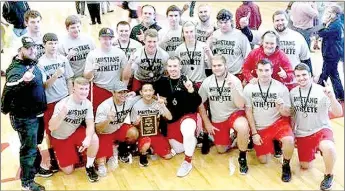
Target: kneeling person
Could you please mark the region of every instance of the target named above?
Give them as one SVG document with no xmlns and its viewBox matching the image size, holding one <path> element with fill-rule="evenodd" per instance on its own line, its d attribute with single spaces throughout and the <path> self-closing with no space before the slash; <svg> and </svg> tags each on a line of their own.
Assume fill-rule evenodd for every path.
<svg viewBox="0 0 345 191">
<path fill-rule="evenodd" d="M 76 146 L 79 146 L 78 152 L 83 152 L 87 149 L 87 155 L 86 172 L 90 182 L 96 182 L 99 178 L 96 172 L 93 164 L 99 147 L 99 141 L 97 135 L 95 134 L 93 110 L 91 102 L 87 98 L 89 91 L 90 85 L 88 80 L 82 77 L 79 77 L 74 80 L 73 94 L 63 99 L 56 104 L 53 115 L 49 122 L 49 129 L 51 132 L 51 143 L 55 151 L 61 170 L 66 174 L 71 174 L 74 170 L 74 166 L 78 161 L 78 155 L 76 151 Z M 84 120 L 86 124 L 85 128 L 82 124 Z"/>
</svg>

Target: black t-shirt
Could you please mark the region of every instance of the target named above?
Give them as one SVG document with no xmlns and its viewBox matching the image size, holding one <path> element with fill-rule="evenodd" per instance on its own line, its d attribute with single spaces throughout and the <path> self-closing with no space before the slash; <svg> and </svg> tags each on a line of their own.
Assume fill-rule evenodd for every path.
<svg viewBox="0 0 345 191">
<path fill-rule="evenodd" d="M 197 112 L 198 108 L 201 103 L 201 99 L 194 84 L 194 93 L 189 93 L 182 83 L 187 80 L 185 76 L 182 76 L 178 79 L 171 79 L 167 77 L 163 77 L 155 83 L 155 90 L 159 95 L 167 98 L 167 107 L 171 113 L 173 118 L 167 123 L 172 123 L 176 121 L 186 114 L 194 113 Z"/>
</svg>

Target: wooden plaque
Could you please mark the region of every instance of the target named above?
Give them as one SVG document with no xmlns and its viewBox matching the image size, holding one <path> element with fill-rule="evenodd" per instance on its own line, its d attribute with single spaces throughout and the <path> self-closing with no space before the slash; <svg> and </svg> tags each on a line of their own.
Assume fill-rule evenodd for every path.
<svg viewBox="0 0 345 191">
<path fill-rule="evenodd" d="M 141 116 L 140 131 L 141 129 L 141 136 L 150 136 L 157 135 L 158 133 L 157 120 L 157 116 L 155 115 L 144 115 L 146 116 Z"/>
</svg>

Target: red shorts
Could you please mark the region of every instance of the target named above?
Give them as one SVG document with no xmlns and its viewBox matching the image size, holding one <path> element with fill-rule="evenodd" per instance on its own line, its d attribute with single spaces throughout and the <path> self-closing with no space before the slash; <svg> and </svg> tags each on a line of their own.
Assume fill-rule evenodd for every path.
<svg viewBox="0 0 345 191">
<path fill-rule="evenodd" d="M 102 102 L 109 98 L 113 96 L 112 92 L 109 91 L 105 89 L 101 88 L 94 84 L 93 85 L 93 90 L 92 88 L 93 94 L 93 100 L 92 102 L 94 115 L 95 115 L 98 107 Z M 91 100 L 91 88 L 89 94 L 88 99 Z"/>
<path fill-rule="evenodd" d="M 78 163 L 79 161 L 77 150 L 77 146 L 81 146 L 82 145 L 82 141 L 85 139 L 86 135 L 86 129 L 84 126 L 80 126 L 71 136 L 66 139 L 57 139 L 53 137 L 51 137 L 51 144 L 54 148 L 59 165 L 62 168 Z"/>
<path fill-rule="evenodd" d="M 49 129 L 49 122 L 54 112 L 55 104 L 56 106 L 57 102 L 52 102 L 54 103 L 47 104 L 47 108 L 45 112 L 44 113 L 43 119 L 44 121 L 44 128 L 49 138 L 51 137 L 51 133 Z"/>
<path fill-rule="evenodd" d="M 161 157 L 163 157 L 167 155 L 171 152 L 171 148 L 169 142 L 167 138 L 160 134 L 154 136 L 140 137 L 138 140 L 138 147 L 139 151 L 141 150 L 144 144 L 150 143 L 150 147 L 153 149 L 154 153 L 155 153 Z"/>
<path fill-rule="evenodd" d="M 112 156 L 113 156 L 113 149 L 114 141 L 118 141 L 123 142 L 126 140 L 126 136 L 128 129 L 130 129 L 132 126 L 128 124 L 123 124 L 119 129 L 114 132 L 110 134 L 98 134 L 99 140 L 99 148 L 98 152 L 96 156 L 97 159 L 105 157 L 108 158 Z"/>
<path fill-rule="evenodd" d="M 245 111 L 241 110 L 233 113 L 232 113 L 226 121 L 218 123 L 212 123 L 213 126 L 219 129 L 219 131 L 215 131 L 214 138 L 214 144 L 217 145 L 229 145 L 231 144 L 230 137 L 230 129 L 232 129 L 237 118 L 241 117 L 245 117 Z"/>
<path fill-rule="evenodd" d="M 197 113 L 192 113 L 194 114 L 187 114 L 183 116 L 178 120 L 174 122 L 167 125 L 167 138 L 170 139 L 174 139 L 179 142 L 182 143 L 183 143 L 183 138 L 182 134 L 180 130 L 181 123 L 182 123 L 184 119 L 188 118 L 192 118 L 197 124 Z"/>
<path fill-rule="evenodd" d="M 136 92 L 139 91 L 144 83 L 144 82 L 139 80 L 135 78 L 133 78 L 132 87 L 132 91 Z"/>
<path fill-rule="evenodd" d="M 254 143 L 254 147 L 257 156 L 260 156 L 272 153 L 274 153 L 274 149 L 273 140 L 279 140 L 287 136 L 294 136 L 292 130 L 290 123 L 290 121 L 286 118 L 283 117 L 274 122 L 274 124 L 262 130 L 258 130 L 258 134 L 259 134 L 263 142 L 261 145 L 255 145 Z"/>
<path fill-rule="evenodd" d="M 305 137 L 296 137 L 296 141 L 298 153 L 299 161 L 302 162 L 310 162 L 315 159 L 315 154 L 319 149 L 318 147 L 320 142 L 324 140 L 329 140 L 334 141 L 333 136 L 333 131 L 329 129 L 325 128 L 309 136 Z"/>
</svg>

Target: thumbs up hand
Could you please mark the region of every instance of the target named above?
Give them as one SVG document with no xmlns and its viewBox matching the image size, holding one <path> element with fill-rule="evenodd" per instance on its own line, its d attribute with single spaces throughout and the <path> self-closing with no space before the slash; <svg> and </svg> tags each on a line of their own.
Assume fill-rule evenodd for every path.
<svg viewBox="0 0 345 191">
<path fill-rule="evenodd" d="M 33 65 L 30 69 L 25 72 L 22 78 L 24 82 L 29 82 L 34 79 L 35 75 L 33 74 L 34 68 L 34 67 Z"/>
<path fill-rule="evenodd" d="M 248 26 L 249 24 L 249 19 L 251 14 L 252 13 L 248 12 L 247 16 L 240 18 L 240 21 L 239 21 L 241 29 L 242 29 Z"/>
<path fill-rule="evenodd" d="M 140 29 L 140 34 L 137 35 L 138 40 L 142 42 L 144 41 L 144 33 L 142 29 Z"/>
<path fill-rule="evenodd" d="M 279 66 L 280 70 L 278 73 L 279 77 L 283 78 L 283 79 L 287 78 L 287 75 L 285 71 L 281 66 L 280 68 Z"/>
</svg>

